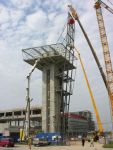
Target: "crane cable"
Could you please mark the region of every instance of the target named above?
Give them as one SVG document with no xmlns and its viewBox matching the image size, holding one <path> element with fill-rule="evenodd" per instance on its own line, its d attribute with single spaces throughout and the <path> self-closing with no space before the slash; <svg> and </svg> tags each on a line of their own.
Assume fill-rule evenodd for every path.
<svg viewBox="0 0 113 150">
<path fill-rule="evenodd" d="M 58 42 L 62 36 L 64 32 L 66 27 L 66 23 L 65 23 L 61 33 L 57 40 L 57 44 Z"/>
<path fill-rule="evenodd" d="M 113 4 L 110 0 L 107 0 L 112 6 Z"/>
</svg>

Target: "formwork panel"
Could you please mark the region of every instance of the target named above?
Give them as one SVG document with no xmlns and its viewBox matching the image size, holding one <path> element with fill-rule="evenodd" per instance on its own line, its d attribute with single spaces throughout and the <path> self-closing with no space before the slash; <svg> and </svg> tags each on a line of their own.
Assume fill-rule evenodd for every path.
<svg viewBox="0 0 113 150">
<path fill-rule="evenodd" d="M 52 63 L 56 65 L 60 66 L 59 69 L 61 67 L 61 69 L 64 64 L 65 62 L 66 66 L 64 71 L 68 69 L 70 70 L 75 69 L 75 66 L 72 64 L 62 56 L 60 55 L 57 56 L 49 56 L 40 58 L 37 64 L 36 68 L 42 71 L 44 67 L 46 67 Z M 37 59 L 26 59 L 28 60 L 23 60 L 26 62 L 31 65 L 35 65 L 34 64 L 36 60 Z"/>
</svg>

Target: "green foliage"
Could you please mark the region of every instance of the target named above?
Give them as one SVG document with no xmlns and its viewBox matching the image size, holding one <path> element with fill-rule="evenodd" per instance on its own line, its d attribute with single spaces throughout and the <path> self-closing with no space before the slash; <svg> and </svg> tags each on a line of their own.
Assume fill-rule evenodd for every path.
<svg viewBox="0 0 113 150">
<path fill-rule="evenodd" d="M 102 146 L 105 148 L 113 148 L 113 143 L 109 144 L 106 144 Z"/>
</svg>

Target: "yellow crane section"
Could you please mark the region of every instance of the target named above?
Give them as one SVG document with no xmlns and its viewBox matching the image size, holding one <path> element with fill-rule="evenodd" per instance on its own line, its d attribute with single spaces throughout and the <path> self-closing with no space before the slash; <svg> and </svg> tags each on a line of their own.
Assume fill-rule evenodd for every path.
<svg viewBox="0 0 113 150">
<path fill-rule="evenodd" d="M 95 113 L 98 126 L 99 132 L 101 135 L 103 133 L 103 129 L 101 121 L 99 115 L 95 101 L 93 93 L 90 86 L 86 72 L 84 68 L 83 62 L 81 58 L 80 54 L 77 50 L 79 61 L 80 59 L 80 62 L 82 69 L 85 79 L 88 89 L 92 102 L 94 110 Z"/>
<path fill-rule="evenodd" d="M 109 47 L 108 43 L 107 36 L 104 23 L 104 19 L 103 18 L 101 6 L 105 8 L 110 12 L 113 14 L 113 9 L 112 9 L 107 5 L 100 0 L 97 0 L 95 4 L 95 6 L 97 18 L 99 29 L 100 36 L 103 50 L 104 59 L 106 72 L 107 82 L 108 93 L 110 98 L 111 107 L 112 113 L 112 120 L 113 118 L 113 72 L 111 59 L 110 54 Z"/>
<path fill-rule="evenodd" d="M 87 41 L 89 46 L 96 61 L 98 67 L 100 71 L 102 77 L 105 84 L 106 87 L 107 85 L 107 84 L 104 72 L 103 71 L 97 56 L 91 43 L 87 35 L 87 34 L 84 29 L 80 21 L 76 11 L 75 10 L 72 6 L 73 5 L 68 5 L 69 9 L 70 9 L 70 13 L 73 18 L 73 19 L 77 20 L 84 35 Z M 84 67 L 84 66 L 81 59 L 80 54 L 79 55 L 78 54 L 79 58 L 82 68 L 85 78 L 88 88 L 92 101 L 93 106 L 97 122 L 99 131 L 101 134 L 103 131 L 103 129 L 101 121 L 99 115 L 96 105 L 94 97 L 87 77 Z"/>
</svg>

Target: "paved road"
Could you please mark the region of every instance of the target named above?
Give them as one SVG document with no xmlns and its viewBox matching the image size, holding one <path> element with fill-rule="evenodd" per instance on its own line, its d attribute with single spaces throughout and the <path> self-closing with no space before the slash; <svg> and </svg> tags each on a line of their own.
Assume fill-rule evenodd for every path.
<svg viewBox="0 0 113 150">
<path fill-rule="evenodd" d="M 95 146 L 94 147 L 90 147 L 89 144 L 90 143 L 86 143 L 84 147 L 81 146 L 81 143 L 78 144 L 69 146 L 55 146 L 41 147 L 36 147 L 32 146 L 31 150 L 112 150 L 109 148 L 102 148 L 102 145 L 100 144 L 95 144 Z M 29 150 L 28 146 L 17 145 L 13 148 L 1 148 L 0 146 L 0 150 Z"/>
</svg>

